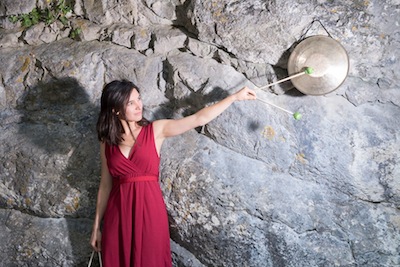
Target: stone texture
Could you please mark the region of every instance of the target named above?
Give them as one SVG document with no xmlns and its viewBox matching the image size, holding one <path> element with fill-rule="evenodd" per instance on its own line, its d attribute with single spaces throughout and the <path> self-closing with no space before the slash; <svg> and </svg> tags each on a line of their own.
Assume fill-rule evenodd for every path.
<svg viewBox="0 0 400 267">
<path fill-rule="evenodd" d="M 308 266 L 400 266 L 400 109 L 399 70 L 400 40 L 398 15 L 399 1 L 235 1 L 231 0 L 143 1 L 84 0 L 74 1 L 74 11 L 67 26 L 38 24 L 28 29 L 9 23 L 7 16 L 30 12 L 34 6 L 44 7 L 45 1 L 1 1 L 0 6 L 0 236 L 0 266 L 86 266 L 90 256 L 89 241 L 99 179 L 99 159 L 95 127 L 101 90 L 106 82 L 123 78 L 132 80 L 140 87 L 148 119 L 177 118 L 190 114 L 247 85 L 253 88 L 287 77 L 287 60 L 295 45 L 308 36 L 319 34 L 330 35 L 344 46 L 350 57 L 349 76 L 339 89 L 325 96 L 309 96 L 301 94 L 288 82 L 257 92 L 259 97 L 284 108 L 302 113 L 303 119 L 297 122 L 290 115 L 260 101 L 235 103 L 213 122 L 167 141 L 162 150 L 161 179 L 170 222 L 174 266 Z M 78 28 L 82 29 L 76 41 L 68 38 L 70 31 Z"/>
</svg>

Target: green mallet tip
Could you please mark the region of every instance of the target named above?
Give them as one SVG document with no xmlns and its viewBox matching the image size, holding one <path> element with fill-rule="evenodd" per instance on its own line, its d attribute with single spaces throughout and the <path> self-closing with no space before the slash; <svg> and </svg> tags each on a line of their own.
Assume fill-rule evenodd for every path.
<svg viewBox="0 0 400 267">
<path fill-rule="evenodd" d="M 313 73 L 314 72 L 313 68 L 309 67 L 306 67 L 305 72 L 305 73 L 309 75 Z"/>
<path fill-rule="evenodd" d="M 300 120 L 302 116 L 299 112 L 295 112 L 293 115 L 294 119 L 296 120 Z"/>
</svg>

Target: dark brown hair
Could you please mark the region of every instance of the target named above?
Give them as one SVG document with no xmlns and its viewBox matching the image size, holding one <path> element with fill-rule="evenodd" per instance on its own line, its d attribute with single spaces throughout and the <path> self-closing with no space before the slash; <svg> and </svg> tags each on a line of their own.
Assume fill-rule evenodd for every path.
<svg viewBox="0 0 400 267">
<path fill-rule="evenodd" d="M 123 141 L 122 134 L 125 133 L 119 118 L 125 118 L 125 110 L 130 97 L 131 92 L 135 89 L 139 92 L 138 87 L 132 82 L 125 80 L 116 80 L 107 84 L 103 89 L 101 97 L 101 107 L 96 127 L 99 141 L 108 143 L 110 145 L 117 145 Z M 138 124 L 142 126 L 149 124 L 146 119 L 143 118 Z"/>
</svg>

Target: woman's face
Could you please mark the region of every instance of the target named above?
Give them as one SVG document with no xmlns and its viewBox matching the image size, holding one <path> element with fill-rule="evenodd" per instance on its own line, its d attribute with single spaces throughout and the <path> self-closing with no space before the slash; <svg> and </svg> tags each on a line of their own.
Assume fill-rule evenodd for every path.
<svg viewBox="0 0 400 267">
<path fill-rule="evenodd" d="M 130 97 L 125 110 L 125 117 L 126 121 L 131 122 L 137 122 L 141 120 L 142 120 L 142 112 L 143 106 L 141 98 L 139 92 L 135 89 L 133 89 L 130 95 Z"/>
</svg>

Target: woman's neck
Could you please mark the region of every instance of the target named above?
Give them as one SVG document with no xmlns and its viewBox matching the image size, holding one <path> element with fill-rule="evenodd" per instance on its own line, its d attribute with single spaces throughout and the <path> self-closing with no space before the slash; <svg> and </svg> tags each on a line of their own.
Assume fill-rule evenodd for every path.
<svg viewBox="0 0 400 267">
<path fill-rule="evenodd" d="M 141 126 L 136 122 L 130 122 L 123 120 L 121 120 L 121 123 L 123 127 L 124 131 L 124 135 L 133 137 L 133 138 L 135 141 L 138 133 L 138 132 L 141 128 Z"/>
</svg>

